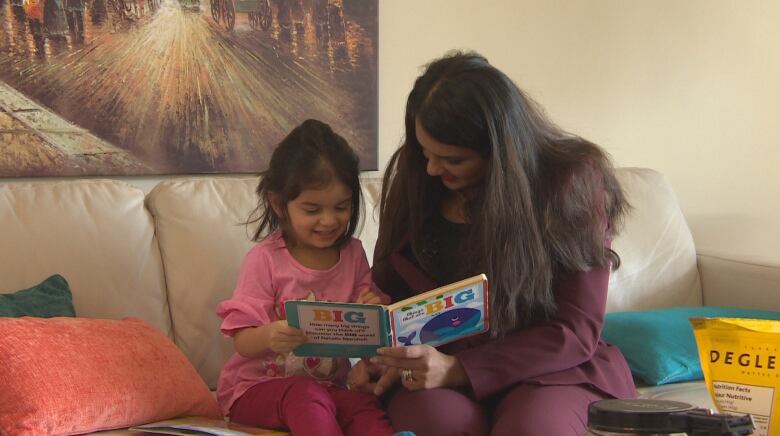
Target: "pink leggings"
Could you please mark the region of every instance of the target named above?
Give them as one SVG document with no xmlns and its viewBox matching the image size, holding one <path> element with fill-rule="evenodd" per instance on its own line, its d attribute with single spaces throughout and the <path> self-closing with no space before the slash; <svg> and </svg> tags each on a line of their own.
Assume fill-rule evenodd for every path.
<svg viewBox="0 0 780 436">
<path fill-rule="evenodd" d="M 367 435 L 388 436 L 394 433 L 388 418 L 378 399 L 373 395 L 321 384 L 310 378 L 296 376 L 262 382 L 249 389 L 232 406 L 230 414 L 231 420 L 242 424 L 275 429 L 287 429 L 294 435 L 321 436 L 344 435 L 350 436 Z"/>
</svg>

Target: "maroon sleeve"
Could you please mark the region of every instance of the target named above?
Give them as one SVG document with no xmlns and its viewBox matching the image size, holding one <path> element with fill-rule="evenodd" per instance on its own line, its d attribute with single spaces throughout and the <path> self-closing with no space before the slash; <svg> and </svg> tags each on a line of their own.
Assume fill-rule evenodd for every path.
<svg viewBox="0 0 780 436">
<path fill-rule="evenodd" d="M 519 382 L 532 381 L 543 383 L 594 383 L 610 391 L 611 380 L 601 384 L 595 379 L 608 377 L 613 365 L 617 365 L 623 371 L 625 365 L 622 356 L 606 353 L 600 337 L 605 315 L 610 269 L 608 265 L 585 271 L 574 271 L 562 273 L 554 279 L 553 291 L 557 306 L 557 312 L 553 318 L 543 323 L 511 333 L 504 337 L 461 350 L 455 353 L 465 369 L 476 398 L 483 398 L 497 393 Z M 611 245 L 611 231 L 606 214 L 604 192 L 600 190 L 594 205 L 604 236 L 604 243 L 607 248 Z M 597 360 L 595 371 L 591 360 L 599 353 Z"/>
<path fill-rule="evenodd" d="M 465 369 L 476 397 L 480 399 L 496 394 L 517 383 L 534 379 L 543 382 L 546 375 L 570 369 L 590 360 L 597 349 L 604 318 L 609 275 L 609 268 L 600 268 L 585 272 L 574 272 L 566 274 L 557 281 L 554 291 L 558 305 L 558 312 L 554 319 L 542 324 L 514 332 L 501 339 L 494 340 L 459 352 L 456 355 Z"/>
</svg>

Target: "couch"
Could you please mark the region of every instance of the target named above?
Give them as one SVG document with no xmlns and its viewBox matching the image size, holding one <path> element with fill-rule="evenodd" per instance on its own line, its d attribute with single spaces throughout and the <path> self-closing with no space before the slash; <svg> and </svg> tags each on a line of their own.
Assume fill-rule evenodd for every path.
<svg viewBox="0 0 780 436">
<path fill-rule="evenodd" d="M 211 389 L 215 389 L 220 367 L 232 352 L 231 342 L 219 334 L 219 320 L 214 311 L 216 304 L 231 295 L 240 264 L 250 245 L 251 228 L 241 224 L 255 204 L 256 178 L 209 176 L 163 180 L 147 193 L 125 182 L 102 179 L 0 183 L 0 294 L 26 288 L 54 273 L 62 274 L 70 284 L 77 317 L 117 319 L 130 316 L 145 320 L 169 337 L 179 348 Z M 698 252 L 670 183 L 656 171 L 640 168 L 620 168 L 617 175 L 633 208 L 613 246 L 623 260 L 622 266 L 611 278 L 607 312 L 633 311 L 682 306 L 730 306 L 780 311 L 780 265 Z M 638 388 L 642 397 L 677 399 L 705 407 L 713 406 L 702 381 Z M 376 208 L 381 179 L 374 177 L 362 178 L 367 213 L 359 235 L 368 254 L 372 253 L 377 230 Z"/>
</svg>

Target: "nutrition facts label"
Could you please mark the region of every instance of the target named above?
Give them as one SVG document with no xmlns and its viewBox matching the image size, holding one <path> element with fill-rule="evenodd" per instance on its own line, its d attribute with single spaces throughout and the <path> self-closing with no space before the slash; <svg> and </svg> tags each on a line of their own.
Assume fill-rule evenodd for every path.
<svg viewBox="0 0 780 436">
<path fill-rule="evenodd" d="M 770 426 L 773 401 L 775 394 L 775 389 L 771 387 L 750 385 L 721 381 L 713 381 L 713 387 L 715 398 L 715 402 L 721 412 L 740 414 L 748 413 L 752 415 L 756 428 L 753 436 L 768 436 Z"/>
</svg>

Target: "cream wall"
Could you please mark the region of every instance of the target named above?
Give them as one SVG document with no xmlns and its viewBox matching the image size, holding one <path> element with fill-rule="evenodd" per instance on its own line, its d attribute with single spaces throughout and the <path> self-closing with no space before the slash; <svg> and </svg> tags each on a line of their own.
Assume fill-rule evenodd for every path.
<svg viewBox="0 0 780 436">
<path fill-rule="evenodd" d="M 780 163 L 780 2 L 776 0 L 480 0 L 380 0 L 380 112 L 380 163 L 384 163 L 401 138 L 404 100 L 421 65 L 451 48 L 468 48 L 480 51 L 547 109 L 550 116 L 562 127 L 599 143 L 612 155 L 616 165 L 651 167 L 664 173 L 675 188 L 699 249 L 780 264 L 780 172 L 775 169 Z"/>
</svg>

